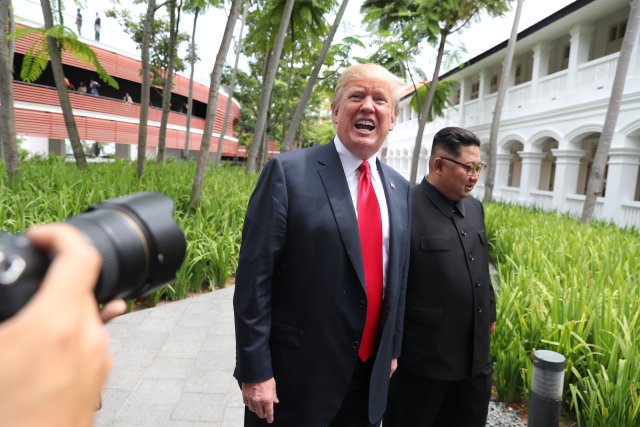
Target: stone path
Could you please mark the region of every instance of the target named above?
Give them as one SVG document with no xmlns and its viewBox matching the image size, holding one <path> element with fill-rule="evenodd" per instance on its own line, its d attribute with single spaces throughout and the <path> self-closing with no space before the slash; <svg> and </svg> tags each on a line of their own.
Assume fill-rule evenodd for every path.
<svg viewBox="0 0 640 427">
<path fill-rule="evenodd" d="M 111 347 L 115 360 L 113 372 L 102 394 L 103 407 L 96 415 L 95 425 L 107 427 L 233 427 L 242 426 L 244 407 L 238 385 L 232 375 L 235 362 L 235 347 L 232 304 L 233 287 L 121 316 L 111 321 L 107 327 L 111 336 Z"/>
</svg>

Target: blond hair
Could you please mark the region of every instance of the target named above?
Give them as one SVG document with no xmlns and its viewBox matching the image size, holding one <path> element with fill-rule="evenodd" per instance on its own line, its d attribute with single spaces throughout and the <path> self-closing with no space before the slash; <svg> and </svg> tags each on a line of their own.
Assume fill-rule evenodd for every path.
<svg viewBox="0 0 640 427">
<path fill-rule="evenodd" d="M 339 78 L 332 101 L 332 107 L 336 105 L 340 102 L 344 92 L 345 87 L 352 82 L 364 79 L 373 79 L 378 80 L 387 85 L 390 91 L 394 114 L 398 116 L 399 112 L 400 90 L 406 85 L 403 81 L 385 68 L 377 64 L 370 63 L 366 64 L 357 64 L 347 67 Z"/>
</svg>

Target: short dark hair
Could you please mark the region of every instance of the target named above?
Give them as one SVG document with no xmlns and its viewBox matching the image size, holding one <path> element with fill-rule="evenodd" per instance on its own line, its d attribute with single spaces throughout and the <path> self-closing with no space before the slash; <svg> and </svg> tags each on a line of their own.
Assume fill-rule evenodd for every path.
<svg viewBox="0 0 640 427">
<path fill-rule="evenodd" d="M 460 147 L 475 145 L 480 147 L 480 141 L 476 135 L 472 132 L 463 128 L 457 127 L 445 127 L 436 133 L 433 140 L 431 151 L 431 157 L 435 153 L 437 149 L 441 149 L 456 157 L 460 156 L 461 152 Z"/>
</svg>

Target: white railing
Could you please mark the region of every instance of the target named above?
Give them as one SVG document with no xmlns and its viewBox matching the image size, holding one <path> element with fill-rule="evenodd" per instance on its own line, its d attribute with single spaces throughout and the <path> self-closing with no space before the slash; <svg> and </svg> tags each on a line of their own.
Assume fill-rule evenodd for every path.
<svg viewBox="0 0 640 427">
<path fill-rule="evenodd" d="M 622 202 L 622 217 L 620 225 L 630 227 L 635 227 L 640 229 L 640 201 L 636 201 L 632 202 Z"/>
<path fill-rule="evenodd" d="M 507 106 L 509 107 L 505 109 L 505 113 L 514 112 L 531 102 L 531 82 L 528 82 L 508 89 Z"/>
<path fill-rule="evenodd" d="M 463 126 L 467 127 L 475 125 L 478 121 L 481 115 L 478 98 L 473 100 L 465 102 L 464 107 Z"/>
<path fill-rule="evenodd" d="M 546 76 L 540 79 L 539 88 L 539 97 L 544 101 L 556 98 L 560 94 L 566 92 L 568 85 L 568 74 L 567 70 L 565 70 L 552 74 L 553 75 Z"/>
<path fill-rule="evenodd" d="M 537 190 L 533 190 L 530 192 L 531 200 L 531 204 L 535 206 L 544 210 L 549 211 L 553 209 L 552 205 L 553 193 L 554 192 Z"/>
<path fill-rule="evenodd" d="M 520 191 L 520 188 L 516 187 L 509 187 L 505 186 L 500 188 L 500 195 L 499 197 L 501 201 L 512 203 L 518 203 L 518 199 Z"/>
<path fill-rule="evenodd" d="M 605 85 L 610 86 L 614 78 L 616 68 L 618 60 L 619 53 L 616 53 L 582 64 L 578 66 L 577 80 L 579 86 L 588 86 L 593 88 L 594 84 L 596 87 Z"/>
<path fill-rule="evenodd" d="M 586 196 L 582 195 L 573 194 L 566 197 L 567 208 L 567 212 L 574 216 L 579 217 L 581 216 Z M 603 215 L 604 197 L 598 197 L 593 217 L 598 219 L 607 220 Z"/>
</svg>

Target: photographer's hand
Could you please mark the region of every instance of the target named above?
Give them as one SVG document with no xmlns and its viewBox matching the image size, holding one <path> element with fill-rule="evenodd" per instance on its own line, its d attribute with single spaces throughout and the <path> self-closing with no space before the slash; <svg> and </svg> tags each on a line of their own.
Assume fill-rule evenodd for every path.
<svg viewBox="0 0 640 427">
<path fill-rule="evenodd" d="M 112 366 L 112 360 L 108 350 L 107 335 L 93 293 L 101 265 L 100 255 L 75 228 L 64 223 L 34 227 L 26 234 L 35 245 L 53 254 L 54 258 L 43 280 L 41 287 L 28 304 L 13 317 L 0 324 L 0 419 L 3 425 L 20 426 L 91 426 L 101 388 Z M 111 318 L 123 311 L 122 301 L 107 304 L 103 312 L 106 318 Z"/>
</svg>

